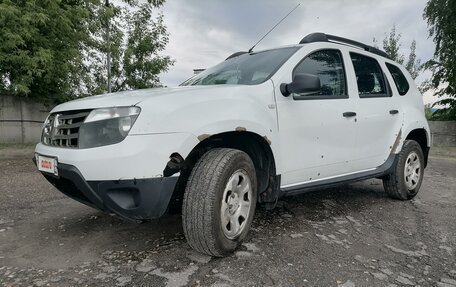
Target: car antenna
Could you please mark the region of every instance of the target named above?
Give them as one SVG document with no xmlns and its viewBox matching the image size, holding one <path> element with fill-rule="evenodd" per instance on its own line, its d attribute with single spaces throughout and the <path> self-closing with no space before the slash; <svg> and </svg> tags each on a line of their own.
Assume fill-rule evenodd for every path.
<svg viewBox="0 0 456 287">
<path fill-rule="evenodd" d="M 253 49 L 269 34 L 283 21 L 295 10 L 302 4 L 299 3 L 286 15 L 274 26 L 260 39 L 249 49 L 248 53 L 252 53 Z"/>
</svg>

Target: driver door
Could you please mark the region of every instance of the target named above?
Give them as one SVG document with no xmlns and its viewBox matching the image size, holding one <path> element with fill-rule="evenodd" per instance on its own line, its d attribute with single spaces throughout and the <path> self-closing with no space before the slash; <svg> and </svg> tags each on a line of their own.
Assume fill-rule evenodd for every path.
<svg viewBox="0 0 456 287">
<path fill-rule="evenodd" d="M 280 132 L 280 148 L 283 170 L 281 181 L 281 187 L 285 190 L 298 188 L 309 183 L 348 174 L 355 171 L 351 165 L 355 153 L 356 127 L 356 112 L 357 100 L 349 97 L 344 59 L 340 50 L 336 49 L 325 49 L 312 52 L 302 59 L 290 73 L 294 75 L 301 73 L 316 75 L 320 78 L 321 89 L 319 93 L 307 95 L 292 94 L 288 97 L 282 97 L 279 87 L 276 87 L 276 96 L 279 128 Z"/>
</svg>

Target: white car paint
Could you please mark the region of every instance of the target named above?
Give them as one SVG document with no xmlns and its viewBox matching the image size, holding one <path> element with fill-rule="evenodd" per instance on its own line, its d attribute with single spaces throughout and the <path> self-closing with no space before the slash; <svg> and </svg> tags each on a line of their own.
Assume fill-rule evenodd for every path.
<svg viewBox="0 0 456 287">
<path fill-rule="evenodd" d="M 37 153 L 58 158 L 59 163 L 67 163 L 77 167 L 86 180 L 109 180 L 160 177 L 171 154 L 175 152 L 186 158 L 195 146 L 208 136 L 240 129 L 255 133 L 269 141 L 274 156 L 277 174 L 281 175 L 282 187 L 323 180 L 373 169 L 383 164 L 391 153 L 398 153 L 407 134 L 415 128 L 425 128 L 430 147 L 429 127 L 424 116 L 424 109 L 421 95 L 407 72 L 401 68 L 411 84 L 409 91 L 405 96 L 399 96 L 393 80 L 383 64 L 391 60 L 351 47 L 332 43 L 323 42 L 298 45 L 300 49 L 267 81 L 258 85 L 227 85 L 162 88 L 123 92 L 80 99 L 59 105 L 51 113 L 74 110 L 136 105 L 142 110 L 127 138 L 118 144 L 86 149 L 70 149 L 46 146 L 40 142 L 36 147 Z M 280 92 L 279 84 L 291 82 L 292 70 L 309 52 L 328 48 L 337 49 L 342 52 L 346 71 L 349 98 L 345 99 L 295 101 L 292 97 L 283 97 Z M 349 55 L 350 51 L 367 55 L 378 60 L 388 78 L 393 94 L 392 98 L 360 99 L 357 92 L 356 79 Z M 358 112 L 355 118 L 342 118 L 344 111 Z M 398 109 L 400 114 L 393 116 L 388 113 L 390 109 Z"/>
<path fill-rule="evenodd" d="M 36 148 L 36 153 L 47 156 L 57 157 L 58 162 L 76 166 L 87 181 L 136 179 L 147 178 L 162 177 L 164 168 L 169 159 L 170 155 L 177 150 L 190 153 L 189 147 L 196 145 L 199 141 L 192 135 L 188 133 L 165 133 L 163 134 L 131 135 L 127 136 L 125 140 L 117 144 L 85 149 L 71 149 L 49 146 L 39 143 Z"/>
</svg>

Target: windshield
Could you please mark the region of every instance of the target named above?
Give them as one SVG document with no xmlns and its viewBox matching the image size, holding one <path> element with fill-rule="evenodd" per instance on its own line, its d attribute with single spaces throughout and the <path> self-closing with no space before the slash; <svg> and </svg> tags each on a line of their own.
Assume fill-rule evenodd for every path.
<svg viewBox="0 0 456 287">
<path fill-rule="evenodd" d="M 254 53 L 244 54 L 227 60 L 198 74 L 181 84 L 181 86 L 202 85 L 219 85 L 224 84 L 253 85 L 262 83 L 269 79 L 283 64 L 293 53 L 297 51 L 298 47 L 291 47 L 287 48 L 282 48 Z"/>
</svg>

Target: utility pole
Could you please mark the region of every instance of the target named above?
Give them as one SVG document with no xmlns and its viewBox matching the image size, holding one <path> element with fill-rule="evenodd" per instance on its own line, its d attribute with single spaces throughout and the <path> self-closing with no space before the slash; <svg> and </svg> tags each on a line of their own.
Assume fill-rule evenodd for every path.
<svg viewBox="0 0 456 287">
<path fill-rule="evenodd" d="M 107 55 L 107 92 L 110 93 L 112 88 L 111 85 L 111 60 L 110 41 L 110 18 L 107 19 L 106 31 L 106 35 Z M 106 0 L 105 3 L 106 8 L 109 8 L 110 5 L 109 0 Z"/>
</svg>

